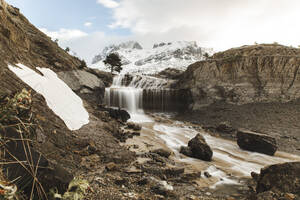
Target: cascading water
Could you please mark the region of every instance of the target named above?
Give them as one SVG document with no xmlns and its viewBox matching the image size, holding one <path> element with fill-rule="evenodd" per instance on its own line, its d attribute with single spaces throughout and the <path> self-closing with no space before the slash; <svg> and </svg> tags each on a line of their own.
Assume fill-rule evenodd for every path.
<svg viewBox="0 0 300 200">
<path fill-rule="evenodd" d="M 134 85 L 134 83 L 139 84 L 139 82 L 134 79 L 129 84 L 127 79 L 125 77 L 127 76 L 115 76 L 113 80 L 113 83 L 111 87 L 105 89 L 105 95 L 104 100 L 106 105 L 110 107 L 114 107 L 121 108 L 126 110 L 130 113 L 131 117 L 130 121 L 141 122 L 151 122 L 152 120 L 145 115 L 144 116 L 143 103 L 143 89 L 138 87 L 137 85 Z"/>
<path fill-rule="evenodd" d="M 105 104 L 111 107 L 116 107 L 125 109 L 131 113 L 143 113 L 143 110 L 156 111 L 162 112 L 165 111 L 177 111 L 187 106 L 186 95 L 185 91 L 168 89 L 166 86 L 169 84 L 167 80 L 146 76 L 136 76 L 122 75 L 114 77 L 112 86 L 110 88 L 106 88 L 105 95 Z"/>
<path fill-rule="evenodd" d="M 142 98 L 143 90 L 139 88 L 129 87 L 127 87 L 123 85 L 122 84 L 123 77 L 121 76 L 117 76 L 113 79 L 113 83 L 110 88 L 106 88 L 105 93 L 105 104 L 111 107 L 116 107 L 124 109 L 132 113 L 136 113 L 143 112 L 142 109 Z"/>
</svg>

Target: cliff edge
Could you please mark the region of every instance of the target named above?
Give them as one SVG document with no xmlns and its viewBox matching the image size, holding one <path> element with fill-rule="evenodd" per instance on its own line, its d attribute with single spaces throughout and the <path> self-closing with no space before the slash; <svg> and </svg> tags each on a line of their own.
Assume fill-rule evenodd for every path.
<svg viewBox="0 0 300 200">
<path fill-rule="evenodd" d="M 191 106 L 192 110 L 197 110 L 202 107 L 217 102 L 223 102 L 237 104 L 243 104 L 257 102 L 286 102 L 300 98 L 299 90 L 300 86 L 299 70 L 300 60 L 300 49 L 274 44 L 259 44 L 261 45 L 244 46 L 227 50 L 223 52 L 217 53 L 208 59 L 204 61 L 197 62 L 189 66 L 185 73 L 182 75 L 175 86 L 182 89 L 190 89 L 193 102 Z"/>
</svg>

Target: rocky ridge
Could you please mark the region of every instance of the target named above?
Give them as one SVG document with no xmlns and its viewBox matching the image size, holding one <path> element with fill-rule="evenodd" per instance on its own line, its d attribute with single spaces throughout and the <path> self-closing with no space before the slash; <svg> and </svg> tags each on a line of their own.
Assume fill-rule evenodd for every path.
<svg viewBox="0 0 300 200">
<path fill-rule="evenodd" d="M 167 68 L 173 68 L 182 70 L 186 69 L 186 66 L 200 60 L 203 60 L 206 54 L 211 56 L 212 52 L 212 49 L 204 48 L 198 46 L 196 42 L 191 42 L 183 41 L 164 43 L 154 44 L 152 49 L 145 49 L 138 43 L 133 41 L 129 41 L 118 45 L 112 45 L 104 48 L 102 52 L 94 57 L 91 68 L 97 68 L 103 70 L 107 70 L 106 66 L 102 62 L 109 53 L 117 53 L 121 58 L 123 65 L 123 69 L 121 73 L 128 73 L 151 74 L 155 74 Z"/>
<path fill-rule="evenodd" d="M 245 46 L 228 50 L 224 52 L 217 53 L 212 56 L 208 60 L 197 62 L 189 66 L 187 70 L 180 78 L 176 87 L 190 89 L 193 102 L 190 109 L 197 110 L 203 106 L 218 102 L 223 102 L 235 104 L 243 104 L 257 102 L 285 102 L 294 100 L 300 97 L 299 91 L 300 83 L 299 73 L 300 50 L 296 48 L 288 47 L 276 44 L 260 44 L 262 45 Z"/>
</svg>

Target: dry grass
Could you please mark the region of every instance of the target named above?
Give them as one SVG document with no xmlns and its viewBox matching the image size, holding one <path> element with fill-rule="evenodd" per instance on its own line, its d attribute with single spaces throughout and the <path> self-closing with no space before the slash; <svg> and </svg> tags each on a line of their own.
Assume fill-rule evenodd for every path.
<svg viewBox="0 0 300 200">
<path fill-rule="evenodd" d="M 6 96 L 4 95 L 0 96 L 0 129 L 3 134 L 1 134 L 0 143 L 1 152 L 0 155 L 1 160 L 0 164 L 4 166 L 5 165 L 17 165 L 24 169 L 31 177 L 18 177 L 11 182 L 16 184 L 24 188 L 22 189 L 28 188 L 30 183 L 31 189 L 25 198 L 30 200 L 38 198 L 39 199 L 47 199 L 47 195 L 43 187 L 38 178 L 38 171 L 40 168 L 39 163 L 40 165 L 41 153 L 37 161 L 34 161 L 33 154 L 31 147 L 32 141 L 30 137 L 33 133 L 35 126 L 31 109 L 31 93 L 24 89 L 22 92 L 17 94 L 12 97 Z M 10 143 L 17 144 L 21 144 L 26 159 L 20 160 L 15 154 L 15 152 L 10 152 L 8 145 Z M 12 199 L 21 199 L 23 198 L 15 194 L 11 194 L 11 196 L 7 197 L 8 192 L 4 191 L 2 195 L 0 190 L 0 195 Z M 14 129 L 14 132 L 18 133 L 18 137 L 10 137 L 10 135 L 6 136 L 5 134 L 7 129 Z M 25 174 L 24 176 L 29 176 Z"/>
</svg>

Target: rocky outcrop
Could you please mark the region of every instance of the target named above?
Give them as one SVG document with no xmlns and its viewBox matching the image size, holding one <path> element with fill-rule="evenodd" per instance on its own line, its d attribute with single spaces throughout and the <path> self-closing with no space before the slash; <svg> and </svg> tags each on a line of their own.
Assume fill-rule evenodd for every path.
<svg viewBox="0 0 300 200">
<path fill-rule="evenodd" d="M 95 75 L 89 72 L 82 70 L 74 70 L 70 71 L 62 71 L 57 73 L 60 79 L 64 81 L 70 88 L 80 96 L 87 101 L 92 102 L 92 104 L 102 104 L 103 102 L 104 95 L 105 91 L 105 86 L 102 80 L 100 79 Z"/>
<path fill-rule="evenodd" d="M 191 92 L 193 103 L 190 105 L 192 109 L 197 110 L 203 106 L 211 104 L 215 102 L 224 102 L 238 104 L 242 104 L 254 102 L 285 102 L 299 98 L 300 96 L 299 90 L 300 86 L 300 73 L 299 69 L 300 63 L 300 50 L 295 48 L 274 44 L 267 45 L 263 44 L 261 45 L 245 46 L 238 48 L 228 50 L 214 55 L 208 60 L 197 62 L 189 66 L 185 73 L 181 77 L 175 86 L 176 88 L 189 89 Z"/>
<path fill-rule="evenodd" d="M 89 68 L 84 68 L 84 70 L 92 74 L 93 74 L 103 81 L 103 82 L 105 86 L 106 87 L 110 87 L 113 81 L 113 75 L 109 72 L 99 71 L 101 70 Z"/>
<path fill-rule="evenodd" d="M 277 149 L 277 146 L 276 139 L 270 136 L 263 134 L 257 133 L 247 130 L 240 129 L 237 133 L 237 143 L 241 149 L 242 149 L 250 151 L 262 153 L 273 156 L 275 153 Z"/>
<path fill-rule="evenodd" d="M 172 68 L 168 68 L 160 72 L 155 76 L 158 76 L 159 78 L 170 79 L 177 79 L 181 76 L 179 75 L 182 75 L 183 71 L 176 69 Z"/>
<path fill-rule="evenodd" d="M 290 193 L 300 195 L 300 162 L 291 162 L 293 163 L 288 163 L 272 165 L 264 168 L 262 169 L 258 178 L 256 190 L 257 193 L 262 193 L 268 191 L 273 191 L 283 193 Z"/>
<path fill-rule="evenodd" d="M 204 138 L 204 137 L 199 134 L 198 133 L 195 137 L 188 142 L 188 147 L 182 147 L 180 151 L 180 153 L 182 153 L 188 156 L 200 159 L 206 161 L 211 161 L 212 159 L 213 153 L 211 149 L 206 142 Z"/>
<path fill-rule="evenodd" d="M 130 115 L 127 111 L 122 109 L 106 108 L 99 108 L 101 109 L 108 112 L 110 117 L 114 118 L 115 119 L 123 121 L 121 122 L 126 122 L 129 118 L 130 120 Z"/>
</svg>

